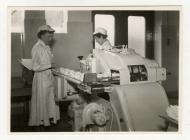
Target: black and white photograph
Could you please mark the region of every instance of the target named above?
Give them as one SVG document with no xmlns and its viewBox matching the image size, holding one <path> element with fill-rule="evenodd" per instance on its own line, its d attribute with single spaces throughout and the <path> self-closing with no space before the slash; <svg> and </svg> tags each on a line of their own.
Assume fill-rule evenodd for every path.
<svg viewBox="0 0 190 140">
<path fill-rule="evenodd" d="M 117 7 L 81 7 L 12 7 L 8 7 L 10 47 L 11 64 L 10 108 L 10 132 L 100 132 L 174 132 L 179 133 L 181 125 L 180 114 L 179 66 L 180 48 L 180 33 L 181 7 L 179 6 L 165 8 L 159 7 L 159 9 L 127 7 L 123 6 Z"/>
</svg>

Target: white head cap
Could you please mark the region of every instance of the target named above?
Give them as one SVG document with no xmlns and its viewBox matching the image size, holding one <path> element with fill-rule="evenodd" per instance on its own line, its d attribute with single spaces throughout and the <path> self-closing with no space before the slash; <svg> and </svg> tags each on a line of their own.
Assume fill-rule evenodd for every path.
<svg viewBox="0 0 190 140">
<path fill-rule="evenodd" d="M 94 35 L 99 33 L 105 35 L 107 35 L 107 30 L 103 28 L 97 28 L 93 34 Z"/>
<path fill-rule="evenodd" d="M 38 32 L 36 33 L 38 33 L 42 31 L 55 32 L 55 30 L 53 28 L 52 29 L 50 25 L 43 25 L 38 28 Z"/>
</svg>

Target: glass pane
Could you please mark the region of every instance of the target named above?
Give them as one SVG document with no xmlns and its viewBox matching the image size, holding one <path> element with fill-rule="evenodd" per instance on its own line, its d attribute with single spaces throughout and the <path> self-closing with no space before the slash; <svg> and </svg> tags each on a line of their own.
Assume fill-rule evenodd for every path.
<svg viewBox="0 0 190 140">
<path fill-rule="evenodd" d="M 68 17 L 66 16 L 68 16 L 67 11 L 63 10 L 65 11 L 45 11 L 45 14 L 46 24 L 50 25 L 51 27 L 55 29 L 56 33 L 67 33 L 67 21 Z"/>
<path fill-rule="evenodd" d="M 11 32 L 22 33 L 24 32 L 24 11 L 22 10 L 13 10 L 11 13 Z"/>
<path fill-rule="evenodd" d="M 128 47 L 131 48 L 136 49 L 134 50 L 142 56 L 145 57 L 146 54 L 145 53 L 146 48 L 145 47 L 145 18 L 140 16 L 129 16 L 128 19 Z"/>
<path fill-rule="evenodd" d="M 96 14 L 95 17 L 95 29 L 101 27 L 101 28 L 105 28 L 107 30 L 108 38 L 107 38 L 110 42 L 113 47 L 115 44 L 115 20 L 114 16 L 110 15 Z M 98 43 L 95 43 L 95 48 L 97 48 Z"/>
</svg>

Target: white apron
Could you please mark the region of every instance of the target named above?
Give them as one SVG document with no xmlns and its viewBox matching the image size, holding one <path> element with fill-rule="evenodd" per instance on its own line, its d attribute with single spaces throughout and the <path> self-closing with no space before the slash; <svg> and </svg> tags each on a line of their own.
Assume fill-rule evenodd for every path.
<svg viewBox="0 0 190 140">
<path fill-rule="evenodd" d="M 108 51 L 112 49 L 113 47 L 108 39 L 106 39 L 106 41 L 101 45 L 97 43 L 96 49 L 99 49 Z"/>
<path fill-rule="evenodd" d="M 54 78 L 52 74 L 51 68 L 51 64 L 52 58 L 53 56 L 49 47 L 44 44 L 41 40 L 38 40 L 38 41 L 34 46 L 32 49 L 32 57 L 33 69 L 35 72 L 33 80 L 32 91 L 31 106 L 29 120 L 29 126 L 37 126 L 42 125 L 46 126 L 50 125 L 50 118 L 52 118 L 52 123 L 56 123 L 60 118 L 59 106 L 55 104 L 53 84 Z"/>
</svg>

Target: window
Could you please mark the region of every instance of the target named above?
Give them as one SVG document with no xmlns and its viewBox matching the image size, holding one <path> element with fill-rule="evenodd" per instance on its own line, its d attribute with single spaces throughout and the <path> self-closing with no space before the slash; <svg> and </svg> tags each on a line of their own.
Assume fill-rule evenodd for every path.
<svg viewBox="0 0 190 140">
<path fill-rule="evenodd" d="M 145 44 L 145 18 L 141 16 L 129 16 L 128 19 L 128 47 L 131 48 L 132 48 L 138 53 L 142 56 L 145 57 L 146 54 L 145 53 L 146 49 Z"/>
<path fill-rule="evenodd" d="M 15 10 L 11 11 L 11 32 L 14 33 L 24 33 L 24 10 Z"/>
<path fill-rule="evenodd" d="M 114 47 L 115 43 L 115 19 L 113 15 L 112 15 L 96 14 L 95 17 L 95 29 L 99 27 L 105 28 L 107 31 L 108 37 L 109 42 L 110 40 L 111 45 L 113 45 Z M 98 44 L 98 43 L 95 42 L 95 48 L 97 48 Z"/>
<path fill-rule="evenodd" d="M 67 27 L 68 15 L 68 11 L 64 10 L 60 11 L 61 10 L 57 11 L 45 11 L 45 14 L 46 24 L 50 25 L 51 27 L 55 29 L 56 33 L 67 33 Z"/>
</svg>

